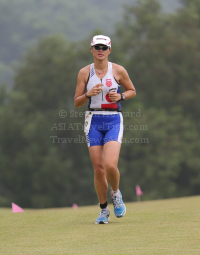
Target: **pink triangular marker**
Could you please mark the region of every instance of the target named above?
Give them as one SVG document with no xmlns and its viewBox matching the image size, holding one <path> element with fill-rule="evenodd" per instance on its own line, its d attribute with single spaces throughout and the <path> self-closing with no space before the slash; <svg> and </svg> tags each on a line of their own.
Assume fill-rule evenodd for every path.
<svg viewBox="0 0 200 255">
<path fill-rule="evenodd" d="M 136 195 L 139 196 L 143 195 L 143 193 L 139 185 L 136 185 Z"/>
<path fill-rule="evenodd" d="M 72 208 L 77 209 L 78 207 L 78 206 L 75 202 L 72 206 Z"/>
<path fill-rule="evenodd" d="M 12 212 L 15 213 L 24 212 L 24 210 L 22 208 L 17 205 L 13 203 L 12 204 Z"/>
</svg>

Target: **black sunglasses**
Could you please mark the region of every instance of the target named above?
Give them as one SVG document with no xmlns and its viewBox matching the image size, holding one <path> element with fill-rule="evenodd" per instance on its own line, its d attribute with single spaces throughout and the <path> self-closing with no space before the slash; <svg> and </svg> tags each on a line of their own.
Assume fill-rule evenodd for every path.
<svg viewBox="0 0 200 255">
<path fill-rule="evenodd" d="M 96 45 L 94 46 L 95 50 L 99 50 L 102 49 L 104 51 L 108 50 L 108 46 L 102 46 Z"/>
</svg>

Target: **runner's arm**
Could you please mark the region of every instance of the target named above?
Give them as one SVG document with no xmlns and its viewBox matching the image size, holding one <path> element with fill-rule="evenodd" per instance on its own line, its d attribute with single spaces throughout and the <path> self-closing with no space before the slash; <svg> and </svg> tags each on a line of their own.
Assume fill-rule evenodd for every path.
<svg viewBox="0 0 200 255">
<path fill-rule="evenodd" d="M 120 80 L 119 78 L 120 85 L 121 83 L 123 87 L 124 87 L 126 91 L 122 93 L 124 94 L 126 99 L 129 99 L 135 96 L 136 96 L 136 90 L 131 80 L 130 79 L 128 74 L 125 68 L 121 66 L 119 66 Z"/>
<path fill-rule="evenodd" d="M 76 89 L 74 99 L 74 106 L 78 108 L 82 106 L 87 102 L 88 102 L 88 98 L 86 98 L 86 96 L 84 92 L 85 92 L 85 89 L 87 81 L 87 73 L 85 69 L 86 68 L 84 68 L 80 70 L 78 74 L 77 81 Z"/>
</svg>

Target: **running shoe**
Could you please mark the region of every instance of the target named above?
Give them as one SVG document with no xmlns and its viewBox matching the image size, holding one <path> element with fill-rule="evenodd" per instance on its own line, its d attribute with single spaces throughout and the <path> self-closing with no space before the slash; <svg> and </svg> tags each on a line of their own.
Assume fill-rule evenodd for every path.
<svg viewBox="0 0 200 255">
<path fill-rule="evenodd" d="M 115 195 L 114 193 L 111 189 L 110 196 L 111 194 L 111 198 L 114 206 L 114 213 L 117 218 L 123 217 L 126 213 L 126 207 L 122 199 L 122 195 L 120 191 L 118 189 L 118 191 Z"/>
<path fill-rule="evenodd" d="M 109 215 L 110 217 L 110 212 L 108 208 L 104 208 L 106 209 L 101 209 L 100 213 L 99 214 L 97 219 L 96 220 L 95 224 L 107 224 L 109 222 L 110 218 Z"/>
</svg>

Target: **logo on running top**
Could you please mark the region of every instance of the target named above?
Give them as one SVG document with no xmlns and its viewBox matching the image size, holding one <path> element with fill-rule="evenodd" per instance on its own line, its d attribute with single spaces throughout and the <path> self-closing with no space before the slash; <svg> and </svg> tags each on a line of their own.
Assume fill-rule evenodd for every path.
<svg viewBox="0 0 200 255">
<path fill-rule="evenodd" d="M 108 87 L 112 86 L 112 80 L 110 79 L 106 79 L 106 86 Z"/>
<path fill-rule="evenodd" d="M 109 98 L 109 94 L 110 93 L 106 94 L 106 99 L 108 102 L 112 102 L 113 101 Z"/>
</svg>

